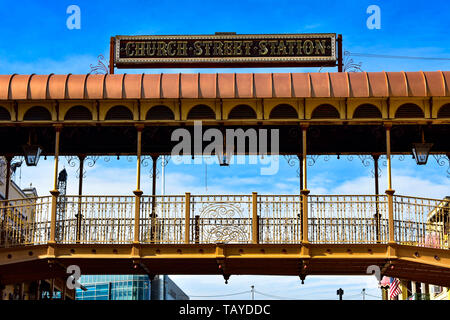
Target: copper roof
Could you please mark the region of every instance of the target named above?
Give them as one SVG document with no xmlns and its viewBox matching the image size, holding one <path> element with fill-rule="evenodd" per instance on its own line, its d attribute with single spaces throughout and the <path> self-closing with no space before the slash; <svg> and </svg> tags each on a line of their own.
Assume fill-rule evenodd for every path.
<svg viewBox="0 0 450 320">
<path fill-rule="evenodd" d="M 450 96 L 450 72 L 433 71 L 435 72 L 368 72 L 346 73 L 232 73 L 202 74 L 154 74 L 68 75 L 0 75 L 0 100 L 32 100 L 55 99 L 154 99 L 177 98 L 308 98 L 321 97 L 326 98 L 339 97 L 409 97 Z"/>
</svg>

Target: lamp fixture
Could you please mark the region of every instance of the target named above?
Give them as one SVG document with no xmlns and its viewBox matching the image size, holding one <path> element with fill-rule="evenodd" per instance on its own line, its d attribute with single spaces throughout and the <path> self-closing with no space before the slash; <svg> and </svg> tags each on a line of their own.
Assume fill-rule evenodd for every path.
<svg viewBox="0 0 450 320">
<path fill-rule="evenodd" d="M 422 127 L 422 142 L 418 143 L 413 143 L 412 152 L 417 164 L 420 165 L 425 165 L 427 162 L 427 158 L 428 160 L 429 153 L 433 145 L 433 143 L 426 143 L 424 137 L 424 131 Z"/>
<path fill-rule="evenodd" d="M 24 156 L 25 160 L 27 166 L 37 166 L 40 156 L 42 152 L 42 148 L 37 144 L 32 144 L 31 141 L 31 132 L 29 135 L 29 139 L 27 144 L 22 146 L 24 152 Z"/>
</svg>

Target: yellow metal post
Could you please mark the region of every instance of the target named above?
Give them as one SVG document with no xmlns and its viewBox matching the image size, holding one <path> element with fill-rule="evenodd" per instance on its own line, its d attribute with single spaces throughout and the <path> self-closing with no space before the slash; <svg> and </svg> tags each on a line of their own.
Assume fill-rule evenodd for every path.
<svg viewBox="0 0 450 320">
<path fill-rule="evenodd" d="M 303 189 L 301 190 L 302 204 L 302 243 L 306 244 L 309 242 L 308 237 L 308 194 L 311 192 L 307 188 L 307 126 L 302 126 L 302 156 L 303 180 Z"/>
<path fill-rule="evenodd" d="M 53 188 L 50 192 L 52 196 L 51 211 L 50 236 L 48 243 L 52 244 L 56 243 L 55 236 L 56 238 L 56 225 L 57 203 L 59 194 L 59 190 L 57 188 L 58 171 L 59 153 L 60 136 L 61 126 L 57 126 L 55 136 L 55 152 L 54 159 L 55 157 L 54 170 L 54 181 Z"/>
<path fill-rule="evenodd" d="M 386 155 L 387 159 L 388 177 L 388 190 L 392 190 L 392 185 L 391 166 L 391 139 L 390 137 L 391 127 L 390 125 L 386 125 L 386 148 L 387 146 Z"/>
<path fill-rule="evenodd" d="M 141 197 L 144 191 L 140 190 L 141 170 L 141 166 L 142 144 L 142 133 L 143 127 L 137 127 L 137 173 L 136 190 L 132 192 L 135 194 L 135 206 L 134 229 L 134 238 L 133 243 L 138 244 L 140 240 L 140 211 Z"/>
<path fill-rule="evenodd" d="M 252 242 L 253 244 L 257 244 L 259 243 L 258 230 L 258 217 L 257 198 L 257 192 L 253 192 L 252 195 Z"/>
<path fill-rule="evenodd" d="M 400 300 L 406 300 L 408 299 L 408 295 L 407 282 L 406 280 L 400 280 L 400 287 L 401 291 Z"/>
<path fill-rule="evenodd" d="M 187 192 L 185 194 L 185 243 L 188 244 L 190 243 L 190 194 L 191 193 Z"/>
<path fill-rule="evenodd" d="M 392 188 L 391 165 L 391 142 L 390 135 L 391 125 L 386 125 L 386 150 L 388 178 L 388 188 L 386 191 L 388 203 L 388 226 L 389 232 L 388 243 L 395 243 L 394 230 L 394 215 L 393 200 L 393 196 L 395 192 Z"/>
</svg>

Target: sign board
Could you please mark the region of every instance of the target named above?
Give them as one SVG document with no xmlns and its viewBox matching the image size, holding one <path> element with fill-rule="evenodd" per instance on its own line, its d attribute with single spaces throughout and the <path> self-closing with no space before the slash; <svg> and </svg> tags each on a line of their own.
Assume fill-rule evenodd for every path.
<svg viewBox="0 0 450 320">
<path fill-rule="evenodd" d="M 255 35 L 216 34 L 214 35 L 181 35 L 165 36 L 161 35 L 145 36 L 117 36 L 112 39 L 112 51 L 114 58 L 114 65 L 118 68 L 188 68 L 227 67 L 231 68 L 240 67 L 310 67 L 337 66 L 336 43 L 336 34 L 277 34 Z"/>
</svg>

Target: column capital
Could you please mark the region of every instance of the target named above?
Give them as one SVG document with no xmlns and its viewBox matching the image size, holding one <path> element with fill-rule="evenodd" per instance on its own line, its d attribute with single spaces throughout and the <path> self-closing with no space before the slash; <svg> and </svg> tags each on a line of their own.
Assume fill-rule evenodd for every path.
<svg viewBox="0 0 450 320">
<path fill-rule="evenodd" d="M 55 197 L 59 196 L 60 193 L 59 190 L 50 190 L 50 194 L 53 196 L 57 196 Z"/>
<path fill-rule="evenodd" d="M 143 195 L 143 191 L 141 190 L 134 190 L 133 192 L 135 196 L 141 197 Z"/>
<path fill-rule="evenodd" d="M 54 124 L 53 126 L 57 132 L 60 132 L 62 130 L 63 126 L 62 124 Z"/>
<path fill-rule="evenodd" d="M 383 125 L 385 128 L 390 130 L 391 129 L 393 124 L 391 123 L 393 122 L 383 122 Z"/>
<path fill-rule="evenodd" d="M 311 190 L 306 189 L 302 189 L 304 190 L 301 190 L 301 194 L 304 195 L 309 195 L 310 191 Z"/>
<path fill-rule="evenodd" d="M 143 130 L 145 126 L 144 124 L 136 124 L 135 126 L 138 132 L 139 131 L 143 131 Z"/>
<path fill-rule="evenodd" d="M 302 130 L 306 130 L 310 125 L 309 123 L 305 122 L 300 122 L 300 126 Z"/>
<path fill-rule="evenodd" d="M 390 189 L 388 189 L 384 192 L 387 194 L 391 196 L 394 195 L 395 191 L 396 190 Z"/>
</svg>

